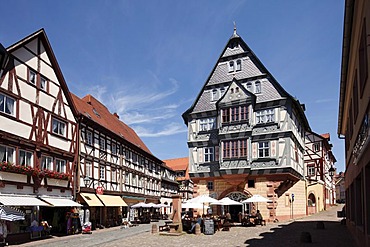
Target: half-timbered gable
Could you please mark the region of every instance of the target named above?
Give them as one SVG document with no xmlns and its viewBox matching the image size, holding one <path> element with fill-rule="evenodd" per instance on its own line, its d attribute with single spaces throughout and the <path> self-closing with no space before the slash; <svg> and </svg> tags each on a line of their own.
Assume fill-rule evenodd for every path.
<svg viewBox="0 0 370 247">
<path fill-rule="evenodd" d="M 305 176 L 307 180 L 308 202 L 308 207 L 309 213 L 314 213 L 326 209 L 326 205 L 332 205 L 335 201 L 335 187 L 333 181 L 333 177 L 330 176 L 329 169 L 333 168 L 336 161 L 335 157 L 332 152 L 332 144 L 330 144 L 330 135 L 328 134 L 319 135 L 311 131 L 306 131 L 305 138 L 305 151 L 304 155 L 305 169 Z"/>
<path fill-rule="evenodd" d="M 224 188 L 224 182 L 242 189 L 246 185 L 246 180 L 256 181 L 266 179 L 271 182 L 267 190 L 274 204 L 280 198 L 275 198 L 275 192 L 278 197 L 290 189 L 294 183 L 304 184 L 304 136 L 305 130 L 310 128 L 304 113 L 304 106 L 283 89 L 248 46 L 235 31 L 226 45 L 213 69 L 191 107 L 182 115 L 188 128 L 189 166 L 190 175 L 196 184 L 203 183 L 207 192 L 219 197 L 227 192 L 223 191 L 210 192 L 207 183 L 211 181 L 215 188 Z M 275 214 L 275 208 L 271 207 L 270 217 Z"/>
<path fill-rule="evenodd" d="M 35 171 L 28 183 L 35 191 L 42 195 L 72 195 L 72 179 L 77 159 L 77 139 L 78 127 L 75 117 L 76 113 L 65 81 L 54 54 L 44 30 L 42 29 L 7 48 L 10 59 L 0 79 L 0 97 L 1 105 L 5 104 L 5 109 L 0 111 L 0 148 L 5 146 L 13 149 L 12 159 L 4 160 L 17 165 L 30 167 Z M 52 180 L 59 175 L 66 179 L 67 183 L 56 182 Z"/>
</svg>

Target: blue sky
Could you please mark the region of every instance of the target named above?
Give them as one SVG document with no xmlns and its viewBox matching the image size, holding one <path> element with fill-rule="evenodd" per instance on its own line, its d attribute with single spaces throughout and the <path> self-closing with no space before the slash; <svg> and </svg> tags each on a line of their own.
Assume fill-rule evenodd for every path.
<svg viewBox="0 0 370 247">
<path fill-rule="evenodd" d="M 209 75 L 233 31 L 233 22 L 236 22 L 238 33 L 282 86 L 302 103 L 306 104 L 306 114 L 312 129 L 317 133 L 330 133 L 339 172 L 344 170 L 344 141 L 337 138 L 338 107 L 344 6 L 344 0 L 307 1 L 285 0 L 280 1 L 270 0 L 261 1 L 223 0 L 207 1 L 203 0 L 175 1 L 167 0 L 95 1 L 91 0 L 79 1 L 70 0 L 54 1 L 2 0 L 2 20 L 0 24 L 0 42 L 6 47 L 41 28 L 45 29 L 70 90 L 81 97 L 89 93 L 99 99 L 113 112 L 118 112 L 121 120 L 133 127 L 156 157 L 163 159 L 188 156 L 187 141 L 187 129 L 181 117 L 182 113 L 190 107 Z"/>
</svg>

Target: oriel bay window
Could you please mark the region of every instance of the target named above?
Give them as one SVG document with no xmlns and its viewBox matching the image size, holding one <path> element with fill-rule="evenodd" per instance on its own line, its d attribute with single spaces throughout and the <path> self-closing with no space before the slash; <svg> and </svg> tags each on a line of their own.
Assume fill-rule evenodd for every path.
<svg viewBox="0 0 370 247">
<path fill-rule="evenodd" d="M 223 158 L 245 158 L 248 156 L 247 147 L 248 140 L 247 139 L 243 139 L 241 140 L 236 140 L 224 141 L 222 142 L 223 150 Z"/>
<path fill-rule="evenodd" d="M 269 157 L 270 155 L 270 151 L 269 142 L 259 142 L 258 145 L 258 157 L 260 158 Z"/>
<path fill-rule="evenodd" d="M 249 119 L 248 105 L 243 105 L 241 106 L 235 106 L 227 108 L 225 108 L 221 110 L 222 118 L 222 123 L 230 123 L 244 121 L 248 121 Z"/>
<path fill-rule="evenodd" d="M 199 131 L 208 131 L 216 128 L 216 119 L 214 118 L 207 118 L 203 119 L 200 119 L 199 124 Z"/>
<path fill-rule="evenodd" d="M 274 109 L 265 109 L 267 110 L 257 111 L 256 114 L 256 122 L 257 124 L 266 123 L 274 122 L 275 120 Z"/>
</svg>

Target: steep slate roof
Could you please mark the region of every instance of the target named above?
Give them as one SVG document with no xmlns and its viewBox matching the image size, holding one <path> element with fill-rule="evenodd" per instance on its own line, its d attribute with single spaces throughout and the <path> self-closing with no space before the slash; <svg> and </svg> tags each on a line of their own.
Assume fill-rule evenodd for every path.
<svg viewBox="0 0 370 247">
<path fill-rule="evenodd" d="M 182 114 L 182 116 L 186 125 L 188 124 L 188 115 L 194 112 L 209 111 L 217 110 L 214 104 L 209 104 L 211 97 L 211 92 L 205 89 L 217 84 L 230 84 L 234 78 L 237 80 L 258 78 L 262 83 L 265 78 L 275 86 L 268 88 L 269 94 L 256 95 L 257 103 L 276 100 L 283 98 L 289 98 L 295 106 L 306 128 L 310 130 L 309 123 L 298 100 L 293 97 L 283 88 L 266 68 L 250 48 L 236 32 L 236 28 L 234 28 L 234 32 L 228 41 L 220 56 L 198 95 L 191 107 Z M 236 73 L 229 73 L 227 61 L 230 56 L 237 58 L 241 58 L 242 66 L 242 70 Z M 233 42 L 237 42 L 239 45 L 237 48 L 229 49 Z M 281 95 L 278 98 L 277 95 Z"/>
<path fill-rule="evenodd" d="M 75 103 L 78 113 L 90 119 L 103 127 L 108 131 L 112 132 L 131 143 L 135 145 L 147 153 L 152 154 L 145 144 L 139 137 L 134 130 L 124 123 L 118 119 L 118 115 L 110 113 L 108 109 L 99 101 L 89 94 L 82 98 L 82 99 L 75 95 L 71 93 L 73 100 Z"/>
<path fill-rule="evenodd" d="M 177 179 L 179 180 L 183 180 L 184 179 L 189 180 L 190 178 L 188 169 L 189 159 L 188 157 L 183 157 L 185 158 L 179 158 L 164 160 L 163 162 L 169 167 L 175 171 L 185 171 L 185 177 L 181 177 Z"/>
<path fill-rule="evenodd" d="M 75 118 L 77 118 L 77 112 L 69 90 L 68 87 L 58 63 L 55 55 L 52 48 L 45 31 L 43 28 L 26 37 L 16 43 L 12 45 L 7 48 L 7 52 L 10 54 L 15 51 L 19 48 L 38 38 L 42 41 L 44 47 L 53 69 L 59 82 L 71 110 Z M 10 69 L 8 66 L 11 66 L 11 63 L 9 62 L 7 67 L 5 70 Z"/>
</svg>

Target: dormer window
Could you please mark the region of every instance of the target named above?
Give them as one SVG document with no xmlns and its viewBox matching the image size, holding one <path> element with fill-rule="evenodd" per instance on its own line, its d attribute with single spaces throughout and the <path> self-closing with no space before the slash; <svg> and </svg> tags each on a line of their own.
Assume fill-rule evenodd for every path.
<svg viewBox="0 0 370 247">
<path fill-rule="evenodd" d="M 252 92 L 252 83 L 250 82 L 249 81 L 246 85 L 248 91 L 251 92 Z"/>
<path fill-rule="evenodd" d="M 258 80 L 255 84 L 255 92 L 256 94 L 261 93 L 261 82 L 259 81 Z"/>
<path fill-rule="evenodd" d="M 93 109 L 93 113 L 100 118 L 100 115 L 94 107 Z"/>
<path fill-rule="evenodd" d="M 229 72 L 234 72 L 234 61 L 230 61 L 229 64 Z"/>
<path fill-rule="evenodd" d="M 239 58 L 236 62 L 236 71 L 240 71 L 241 69 L 241 61 Z"/>
<path fill-rule="evenodd" d="M 212 92 L 212 101 L 218 100 L 219 99 L 218 94 L 218 90 L 217 89 L 213 89 Z"/>
</svg>

